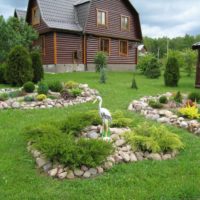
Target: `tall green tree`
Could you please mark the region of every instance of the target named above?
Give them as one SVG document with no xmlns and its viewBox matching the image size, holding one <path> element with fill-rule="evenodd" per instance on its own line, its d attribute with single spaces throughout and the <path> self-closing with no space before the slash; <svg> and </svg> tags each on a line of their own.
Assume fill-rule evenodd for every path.
<svg viewBox="0 0 200 200">
<path fill-rule="evenodd" d="M 6 59 L 10 51 L 14 46 L 18 46 L 19 45 L 24 47 L 31 50 L 32 42 L 38 38 L 38 36 L 37 32 L 22 19 L 20 19 L 20 20 L 14 17 L 11 17 L 6 21 L 1 15 L 0 20 L 0 53 L 1 51 L 0 58 L 0 63 L 5 62 Z"/>
</svg>

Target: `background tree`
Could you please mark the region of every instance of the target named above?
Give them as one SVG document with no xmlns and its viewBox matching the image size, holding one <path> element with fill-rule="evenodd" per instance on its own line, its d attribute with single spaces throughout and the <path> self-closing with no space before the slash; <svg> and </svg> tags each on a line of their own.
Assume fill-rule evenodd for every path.
<svg viewBox="0 0 200 200">
<path fill-rule="evenodd" d="M 15 46 L 19 45 L 24 47 L 28 49 L 31 49 L 32 45 L 32 42 L 38 38 L 38 36 L 37 32 L 22 19 L 20 19 L 20 20 L 14 17 L 11 17 L 6 21 L 1 15 L 0 20 L 0 53 L 1 51 L 0 58 L 0 63 L 5 62 L 6 59 L 11 49 Z"/>
</svg>

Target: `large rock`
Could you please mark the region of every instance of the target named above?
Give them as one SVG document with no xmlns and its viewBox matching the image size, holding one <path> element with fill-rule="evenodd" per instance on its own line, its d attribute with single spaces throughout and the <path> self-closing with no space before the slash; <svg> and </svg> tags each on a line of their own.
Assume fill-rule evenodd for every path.
<svg viewBox="0 0 200 200">
<path fill-rule="evenodd" d="M 161 155 L 157 153 L 152 153 L 148 155 L 148 159 L 153 160 L 162 160 L 161 157 Z"/>
<path fill-rule="evenodd" d="M 126 141 L 124 139 L 120 139 L 116 141 L 115 144 L 117 147 L 120 147 L 124 145 L 125 143 L 126 145 Z"/>
<path fill-rule="evenodd" d="M 36 158 L 36 162 L 38 167 L 39 168 L 43 167 L 47 162 L 46 159 L 42 158 Z"/>
<path fill-rule="evenodd" d="M 91 175 L 96 175 L 97 173 L 97 169 L 93 168 L 90 168 L 89 171 Z"/>
<path fill-rule="evenodd" d="M 49 176 L 54 177 L 57 175 L 58 169 L 59 168 L 55 168 L 53 169 L 48 171 Z"/>
<path fill-rule="evenodd" d="M 92 131 L 88 133 L 87 136 L 89 138 L 93 139 L 97 139 L 99 137 L 98 133 L 94 132 L 96 131 Z"/>
<path fill-rule="evenodd" d="M 66 175 L 67 179 L 74 179 L 75 177 L 73 171 L 69 170 L 67 173 L 67 177 Z"/>
<path fill-rule="evenodd" d="M 63 172 L 59 174 L 58 173 L 58 178 L 61 179 L 65 179 L 67 176 L 67 172 Z"/>
<path fill-rule="evenodd" d="M 85 178 L 90 178 L 91 176 L 90 172 L 88 171 L 86 171 L 83 176 Z"/>
<path fill-rule="evenodd" d="M 75 169 L 74 172 L 75 176 L 81 177 L 84 173 L 85 172 L 79 169 Z"/>
<path fill-rule="evenodd" d="M 136 162 L 137 160 L 137 158 L 135 154 L 133 153 L 131 153 L 130 156 L 130 161 L 132 162 Z"/>
</svg>

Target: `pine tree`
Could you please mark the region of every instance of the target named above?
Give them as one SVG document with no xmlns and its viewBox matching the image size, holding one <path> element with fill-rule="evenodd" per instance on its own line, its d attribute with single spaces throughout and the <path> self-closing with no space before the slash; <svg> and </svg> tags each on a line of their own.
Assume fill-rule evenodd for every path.
<svg viewBox="0 0 200 200">
<path fill-rule="evenodd" d="M 133 77 L 131 87 L 132 89 L 136 89 L 137 91 L 138 88 L 135 77 L 135 75 L 133 75 Z"/>
</svg>

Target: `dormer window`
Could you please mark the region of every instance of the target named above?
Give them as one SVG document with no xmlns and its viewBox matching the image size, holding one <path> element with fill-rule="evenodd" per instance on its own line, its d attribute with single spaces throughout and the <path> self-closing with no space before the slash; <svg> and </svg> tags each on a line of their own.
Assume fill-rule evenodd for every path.
<svg viewBox="0 0 200 200">
<path fill-rule="evenodd" d="M 40 12 L 38 6 L 37 6 L 33 8 L 32 11 L 32 25 L 35 25 L 40 24 Z"/>
<path fill-rule="evenodd" d="M 128 31 L 130 30 L 130 17 L 122 15 L 121 16 L 121 30 Z"/>
<path fill-rule="evenodd" d="M 106 11 L 97 9 L 97 26 L 107 26 L 108 22 L 108 12 Z"/>
</svg>

